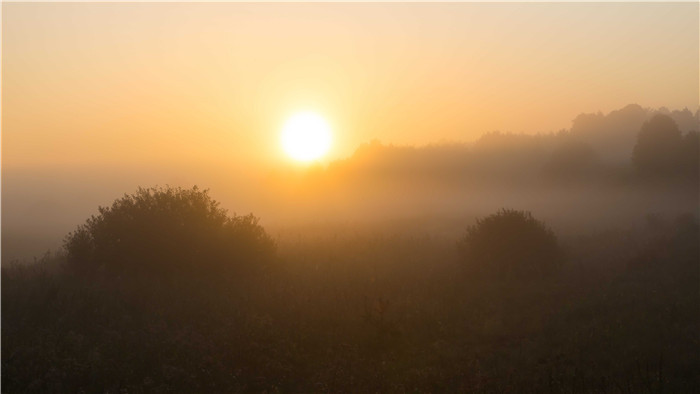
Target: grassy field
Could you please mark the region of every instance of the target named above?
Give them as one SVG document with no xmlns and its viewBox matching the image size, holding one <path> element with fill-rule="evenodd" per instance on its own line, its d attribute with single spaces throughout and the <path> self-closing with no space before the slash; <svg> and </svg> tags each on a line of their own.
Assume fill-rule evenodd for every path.
<svg viewBox="0 0 700 394">
<path fill-rule="evenodd" d="M 700 340 L 700 307 L 697 223 L 682 223 L 659 230 L 620 231 L 562 240 L 568 261 L 553 278 L 485 280 L 465 275 L 452 240 L 424 237 L 347 235 L 279 240 L 277 261 L 264 273 L 249 277 L 199 280 L 188 278 L 155 279 L 118 277 L 87 280 L 61 269 L 62 256 L 50 256 L 33 265 L 14 265 L 2 269 L 2 392 L 566 392 L 697 392 L 700 388 Z"/>
</svg>

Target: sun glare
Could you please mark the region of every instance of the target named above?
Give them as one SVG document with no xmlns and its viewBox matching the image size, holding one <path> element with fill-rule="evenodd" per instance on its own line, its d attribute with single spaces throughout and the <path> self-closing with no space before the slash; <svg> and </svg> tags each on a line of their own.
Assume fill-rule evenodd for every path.
<svg viewBox="0 0 700 394">
<path fill-rule="evenodd" d="M 282 146 L 285 152 L 293 159 L 306 162 L 320 158 L 329 150 L 331 142 L 331 131 L 329 125 L 322 117 L 315 113 L 311 112 L 302 112 L 294 115 L 287 120 L 282 131 L 281 140 Z"/>
</svg>

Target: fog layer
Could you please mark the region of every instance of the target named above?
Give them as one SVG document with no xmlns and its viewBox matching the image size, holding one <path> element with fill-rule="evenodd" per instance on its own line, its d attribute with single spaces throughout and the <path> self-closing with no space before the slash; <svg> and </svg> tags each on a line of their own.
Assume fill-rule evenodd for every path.
<svg viewBox="0 0 700 394">
<path fill-rule="evenodd" d="M 254 213 L 273 236 L 278 238 L 363 232 L 422 235 L 454 239 L 473 220 L 502 208 L 525 209 L 546 220 L 559 233 L 565 236 L 612 227 L 639 225 L 650 214 L 670 216 L 698 211 L 698 137 L 700 111 L 643 108 L 637 105 L 630 105 L 608 114 L 582 114 L 575 118 L 570 128 L 553 133 L 531 135 L 489 132 L 473 143 L 442 143 L 425 146 L 398 146 L 372 141 L 358 147 L 352 156 L 323 166 L 319 164 L 304 168 L 242 168 L 219 162 L 103 168 L 2 168 L 2 261 L 26 260 L 61 247 L 63 237 L 104 205 L 140 186 L 167 185 L 209 187 L 212 196 L 230 211 L 240 214 Z M 660 115 L 670 120 L 669 130 L 656 130 L 650 120 Z M 645 140 L 639 134 L 646 124 L 652 135 L 647 143 L 651 148 L 644 151 Z M 654 169 L 672 161 L 666 172 Z M 663 144 L 672 146 L 670 152 L 661 152 Z"/>
</svg>

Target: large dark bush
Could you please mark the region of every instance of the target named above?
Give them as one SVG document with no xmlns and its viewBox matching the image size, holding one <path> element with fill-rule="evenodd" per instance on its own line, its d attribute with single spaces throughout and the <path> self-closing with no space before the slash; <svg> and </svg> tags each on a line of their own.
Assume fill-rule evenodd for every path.
<svg viewBox="0 0 700 394">
<path fill-rule="evenodd" d="M 239 216 L 230 216 L 211 198 L 206 190 L 200 190 L 196 186 L 191 189 L 173 188 L 139 188 L 137 192 L 118 199 L 109 207 L 99 207 L 99 215 L 93 216 L 66 237 L 64 247 L 67 253 L 67 264 L 72 270 L 85 274 L 109 274 L 128 275 L 151 274 L 165 275 L 172 274 L 238 274 L 258 269 L 268 262 L 275 252 L 275 244 L 253 215 Z"/>
<path fill-rule="evenodd" d="M 485 218 L 477 220 L 476 224 L 467 228 L 466 235 L 459 241 L 458 245 L 465 268 L 472 274 L 483 274 L 501 277 L 532 277 L 545 275 L 553 273 L 562 262 L 563 256 L 556 237 L 552 231 L 542 222 L 533 218 L 529 212 L 505 209 Z"/>
</svg>

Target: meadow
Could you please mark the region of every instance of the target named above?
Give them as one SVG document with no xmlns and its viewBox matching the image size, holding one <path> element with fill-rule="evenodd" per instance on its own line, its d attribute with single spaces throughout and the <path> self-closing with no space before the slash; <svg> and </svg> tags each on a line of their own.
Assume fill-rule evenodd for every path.
<svg viewBox="0 0 700 394">
<path fill-rule="evenodd" d="M 1 393 L 700 393 L 700 186 L 699 1 L 664 2 L 33 2 L 11 1 L 1 5 L 1 298 Z"/>
<path fill-rule="evenodd" d="M 669 116 L 657 114 L 643 124 L 629 164 L 614 166 L 596 161 L 592 155 L 571 155 L 572 134 L 564 133 L 545 136 L 489 135 L 466 154 L 463 147 L 396 148 L 375 143 L 360 148 L 351 159 L 324 168 L 313 168 L 289 187 L 308 191 L 297 197 L 318 213 L 342 205 L 375 221 L 324 222 L 267 230 L 256 216 L 231 214 L 204 189 L 175 187 L 142 188 L 113 201 L 65 236 L 62 249 L 30 262 L 2 262 L 2 392 L 594 392 L 699 392 L 700 333 L 700 228 L 697 209 L 697 132 L 682 134 Z M 380 207 L 410 208 L 414 216 L 391 221 Z M 534 213 L 507 206 L 518 203 L 535 208 Z M 439 201 L 450 202 L 442 216 L 436 214 Z M 454 194 L 455 185 L 466 187 L 467 195 Z M 464 210 L 453 210 L 461 198 Z"/>
<path fill-rule="evenodd" d="M 217 277 L 193 275 L 168 277 L 82 276 L 67 268 L 66 255 L 48 255 L 34 264 L 2 267 L 2 391 L 7 392 L 574 392 L 694 392 L 700 389 L 697 333 L 700 328 L 698 282 L 698 226 L 696 218 L 684 217 L 659 224 L 660 218 L 650 217 L 648 227 L 560 240 L 568 259 L 556 274 L 542 278 L 489 278 L 467 275 L 454 240 L 426 237 L 366 234 L 359 230 L 278 241 L 276 256 L 262 272 Z"/>
</svg>

